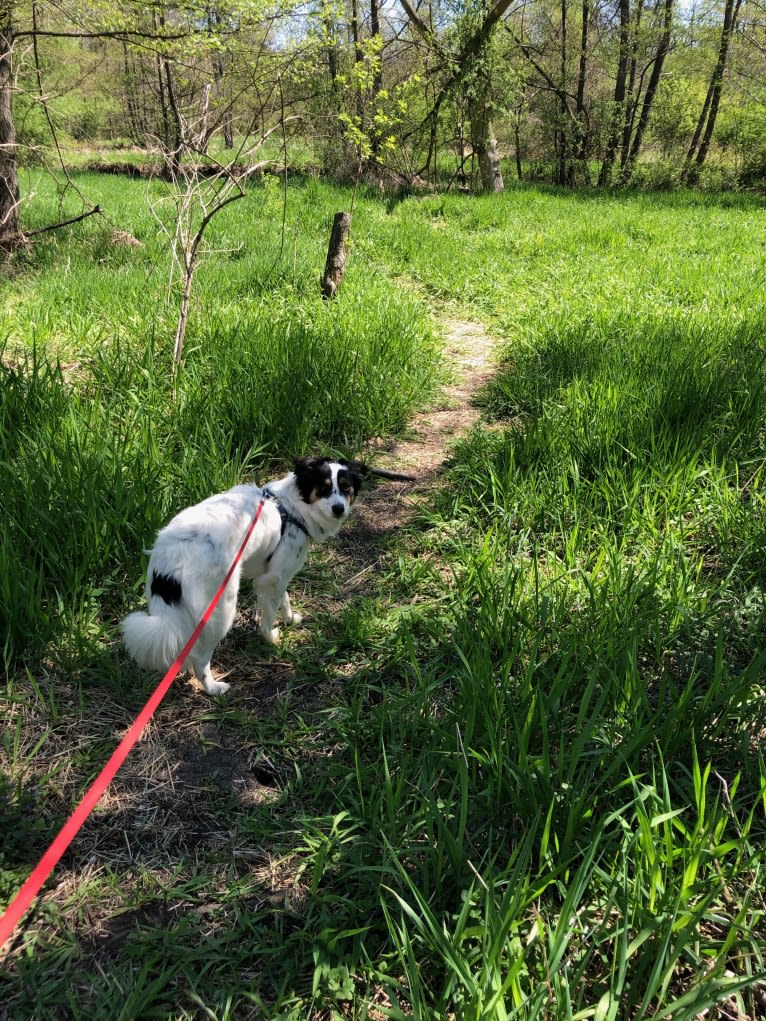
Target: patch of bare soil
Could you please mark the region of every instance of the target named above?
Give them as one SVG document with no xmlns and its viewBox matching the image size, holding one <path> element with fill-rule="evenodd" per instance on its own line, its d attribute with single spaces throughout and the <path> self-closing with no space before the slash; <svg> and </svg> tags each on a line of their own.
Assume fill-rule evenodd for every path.
<svg viewBox="0 0 766 1021">
<path fill-rule="evenodd" d="M 337 545 L 342 550 L 352 548 L 376 536 L 401 527 L 411 521 L 419 503 L 437 483 L 440 472 L 446 460 L 451 443 L 469 430 L 479 419 L 480 413 L 474 402 L 476 392 L 491 378 L 496 341 L 479 324 L 452 319 L 444 323 L 447 357 L 452 366 L 453 382 L 445 388 L 433 406 L 421 412 L 411 423 L 411 434 L 404 440 L 388 443 L 377 449 L 375 463 L 381 467 L 410 472 L 416 476 L 417 483 L 382 483 L 364 494 L 355 508 L 353 523 L 339 534 Z"/>
<path fill-rule="evenodd" d="M 492 373 L 492 363 L 495 341 L 478 324 L 450 319 L 446 324 L 447 355 L 453 366 L 454 381 L 443 392 L 433 407 L 421 413 L 412 423 L 414 434 L 410 439 L 390 445 L 386 466 L 412 471 L 422 481 L 427 481 L 444 463 L 449 444 L 478 421 L 479 413 L 473 399 L 481 386 L 488 381 Z"/>
<path fill-rule="evenodd" d="M 333 544 L 322 548 L 323 573 L 332 578 L 336 593 L 317 591 L 311 598 L 325 611 L 342 613 L 355 598 L 379 592 L 379 578 L 390 555 L 386 540 L 410 524 L 438 486 L 452 444 L 478 422 L 481 414 L 475 402 L 476 393 L 492 376 L 496 341 L 477 323 L 451 319 L 443 322 L 446 343 L 445 351 L 452 382 L 444 388 L 431 405 L 417 414 L 410 423 L 408 434 L 402 440 L 373 443 L 363 458 L 382 468 L 412 473 L 416 482 L 394 482 L 385 480 L 365 486 L 355 506 L 351 521 L 340 532 Z"/>
</svg>

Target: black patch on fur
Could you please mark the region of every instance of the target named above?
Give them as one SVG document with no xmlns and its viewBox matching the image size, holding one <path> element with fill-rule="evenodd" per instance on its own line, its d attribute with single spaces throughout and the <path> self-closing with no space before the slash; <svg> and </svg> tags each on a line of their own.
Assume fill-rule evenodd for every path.
<svg viewBox="0 0 766 1021">
<path fill-rule="evenodd" d="M 296 484 L 302 500 L 307 503 L 313 503 L 316 499 L 332 495 L 332 473 L 329 460 L 320 457 L 308 458 L 296 458 L 294 465 L 294 469 L 296 477 Z"/>
<path fill-rule="evenodd" d="M 154 571 L 152 575 L 152 579 L 150 591 L 152 596 L 158 596 L 164 600 L 168 605 L 174 605 L 180 603 L 182 596 L 182 589 L 179 581 L 167 575 Z"/>
</svg>

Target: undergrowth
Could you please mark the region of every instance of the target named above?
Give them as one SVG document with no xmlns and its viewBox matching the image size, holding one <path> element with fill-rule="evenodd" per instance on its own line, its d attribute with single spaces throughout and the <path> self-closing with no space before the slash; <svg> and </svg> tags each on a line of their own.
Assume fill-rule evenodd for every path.
<svg viewBox="0 0 766 1021">
<path fill-rule="evenodd" d="M 400 431 L 432 381 L 432 348 L 419 294 L 450 314 L 481 316 L 506 339 L 496 375 L 479 398 L 493 429 L 477 428 L 456 444 L 437 491 L 407 532 L 366 534 L 343 555 L 319 552 L 296 581 L 311 618 L 273 655 L 251 634 L 249 607 L 219 655 L 238 674 L 227 700 L 215 701 L 177 686 L 20 934 L 0 980 L 8 1018 L 454 1018 L 595 1019 L 754 1017 L 762 1010 L 766 772 L 763 759 L 764 591 L 764 308 L 752 230 L 758 203 L 679 196 L 594 198 L 523 188 L 492 199 L 435 196 L 387 203 L 359 195 L 353 254 L 367 269 L 329 309 L 305 294 L 285 265 L 273 305 L 258 286 L 211 264 L 210 279 L 231 304 L 203 320 L 175 383 L 157 329 L 89 350 L 68 369 L 37 347 L 4 359 L 2 487 L 16 541 L 2 540 L 10 651 L 27 650 L 10 674 L 1 766 L 10 827 L 0 864 L 4 893 L 30 870 L 41 843 L 26 814 L 54 825 L 99 765 L 151 681 L 129 664 L 114 639 L 113 622 L 139 598 L 138 551 L 173 508 L 317 443 L 355 452 L 373 434 Z M 296 196 L 302 219 L 344 197 L 312 184 Z"/>
</svg>

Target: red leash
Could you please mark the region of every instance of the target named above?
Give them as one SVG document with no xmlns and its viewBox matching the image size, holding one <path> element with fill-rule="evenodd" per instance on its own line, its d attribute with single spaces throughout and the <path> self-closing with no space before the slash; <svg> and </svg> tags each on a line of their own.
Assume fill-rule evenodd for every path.
<svg viewBox="0 0 766 1021">
<path fill-rule="evenodd" d="M 59 832 L 40 861 L 0 918 L 0 949 L 4 945 L 18 923 L 120 768 L 169 688 L 215 609 L 242 555 L 261 513 L 264 503 L 261 499 L 233 562 L 213 599 L 185 645 L 172 665 L 75 810 Z"/>
</svg>

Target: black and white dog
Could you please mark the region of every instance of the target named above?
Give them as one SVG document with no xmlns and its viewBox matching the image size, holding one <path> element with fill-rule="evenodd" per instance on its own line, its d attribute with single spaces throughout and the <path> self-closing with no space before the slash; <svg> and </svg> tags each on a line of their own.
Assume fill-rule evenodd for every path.
<svg viewBox="0 0 766 1021">
<path fill-rule="evenodd" d="M 284 624 L 299 623 L 302 617 L 292 610 L 287 587 L 305 561 L 311 545 L 335 536 L 348 516 L 366 473 L 401 480 L 412 480 L 412 476 L 371 468 L 357 461 L 299 458 L 294 461 L 294 471 L 262 488 L 254 485 L 239 485 L 179 512 L 158 534 L 148 565 L 146 593 L 148 612 L 133 612 L 121 623 L 125 646 L 140 666 L 165 671 L 173 663 L 209 605 L 233 561 L 261 499 L 265 502 L 242 556 L 214 612 L 189 655 L 185 668 L 192 670 L 210 696 L 225 693 L 231 685 L 214 679 L 210 665 L 212 653 L 234 623 L 240 579 L 253 578 L 260 608 L 260 632 L 270 645 L 279 642 L 280 632 L 274 625 L 279 610 Z"/>
</svg>

